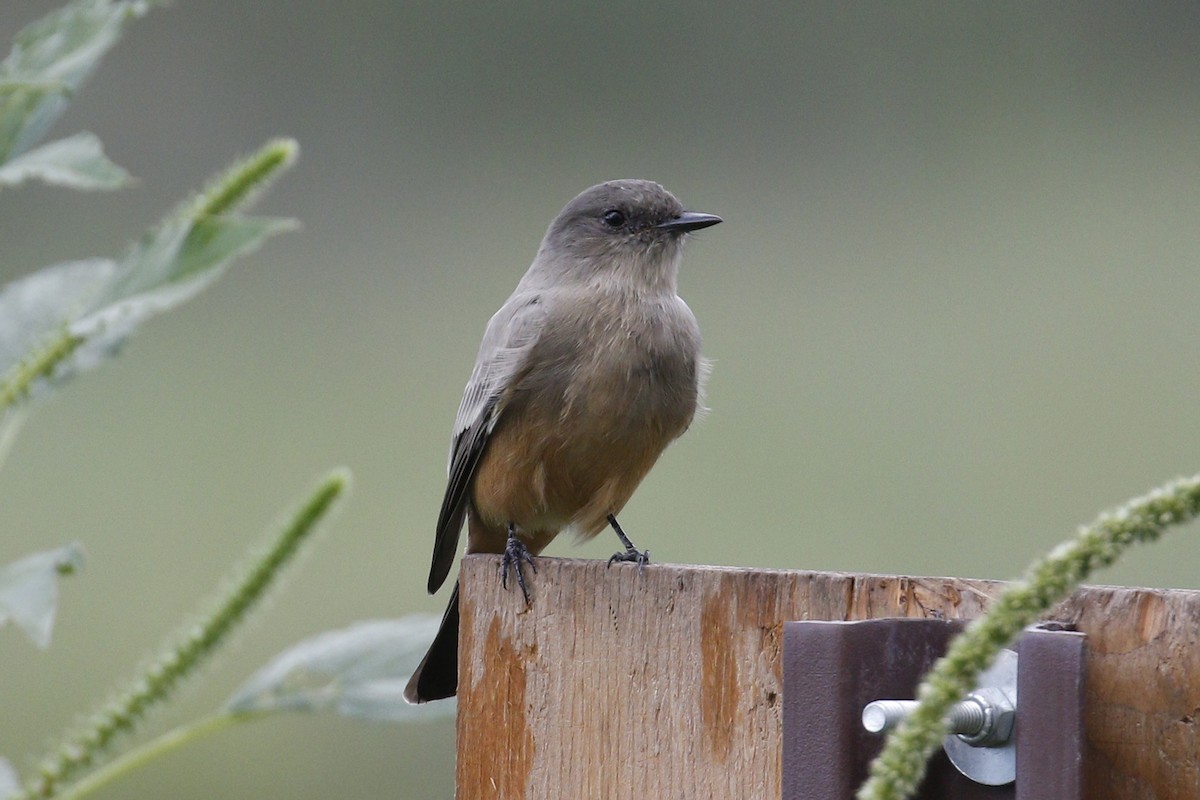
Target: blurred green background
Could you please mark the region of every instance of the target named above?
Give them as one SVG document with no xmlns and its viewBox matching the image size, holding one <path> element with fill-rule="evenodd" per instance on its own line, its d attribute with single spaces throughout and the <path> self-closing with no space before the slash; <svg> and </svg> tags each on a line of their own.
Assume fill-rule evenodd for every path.
<svg viewBox="0 0 1200 800">
<path fill-rule="evenodd" d="M 188 306 L 148 325 L 114 364 L 82 379 L 31 417 L 0 473 L 1 562 L 78 537 L 90 551 L 86 572 L 66 584 L 54 646 L 44 654 L 5 630 L 0 750 L 19 765 L 157 645 L 320 472 L 345 463 L 358 478 L 349 503 L 251 628 L 154 728 L 208 711 L 268 656 L 299 638 L 358 619 L 443 609 L 423 591 L 451 424 L 485 322 L 522 275 L 550 218 L 578 191 L 605 178 L 657 178 L 692 208 L 722 215 L 727 223 L 695 236 L 680 279 L 716 365 L 708 389 L 712 413 L 666 453 L 621 518 L 656 561 L 1007 578 L 1101 510 L 1176 475 L 1200 471 L 1200 7 L 1195 4 L 633 3 L 482 4 L 180 0 L 134 24 L 53 132 L 95 131 L 140 185 L 112 196 L 27 187 L 0 197 L 0 277 L 5 281 L 57 260 L 115 253 L 209 175 L 276 133 L 301 141 L 301 162 L 262 203 L 261 212 L 299 217 L 304 229 L 271 242 Z M 101 797 L 449 797 L 453 789 L 453 723 L 395 728 L 303 717 L 245 726 L 156 763 Z M 1129 557 L 1105 582 L 1200 587 L 1194 528 Z M 0 4 L 3 42 L 57 2 Z M 617 543 L 606 536 L 579 548 L 557 542 L 550 554 L 605 558 Z"/>
</svg>

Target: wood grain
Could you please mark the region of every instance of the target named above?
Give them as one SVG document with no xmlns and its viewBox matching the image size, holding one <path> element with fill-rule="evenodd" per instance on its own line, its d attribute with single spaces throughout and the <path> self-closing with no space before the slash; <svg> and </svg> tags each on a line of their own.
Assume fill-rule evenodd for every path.
<svg viewBox="0 0 1200 800">
<path fill-rule="evenodd" d="M 847 620 L 898 616 L 970 619 L 979 616 L 1004 585 L 993 581 L 664 565 L 607 567 L 601 562 L 540 558 L 532 582 L 533 605 L 526 608 L 518 592 L 501 589 L 496 556 L 469 556 L 462 569 L 457 798 L 633 798 L 637 800 L 780 797 L 780 624 L 793 619 Z M 1085 586 L 1049 616 L 1076 625 L 1089 636 L 1086 730 L 1089 798 L 1119 800 L 1200 799 L 1200 592 Z"/>
</svg>

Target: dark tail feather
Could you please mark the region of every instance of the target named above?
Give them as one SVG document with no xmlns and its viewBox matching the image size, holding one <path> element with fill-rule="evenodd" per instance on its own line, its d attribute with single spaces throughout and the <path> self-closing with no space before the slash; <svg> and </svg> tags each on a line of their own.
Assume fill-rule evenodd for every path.
<svg viewBox="0 0 1200 800">
<path fill-rule="evenodd" d="M 405 689 L 404 695 L 407 702 L 416 704 L 451 697 L 456 694 L 458 678 L 459 597 L 457 582 L 439 629 L 427 653 L 413 674 Z"/>
</svg>

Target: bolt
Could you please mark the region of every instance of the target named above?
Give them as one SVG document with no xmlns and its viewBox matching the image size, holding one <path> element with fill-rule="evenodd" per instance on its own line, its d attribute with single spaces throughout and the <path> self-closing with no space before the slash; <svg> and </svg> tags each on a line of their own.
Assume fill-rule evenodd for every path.
<svg viewBox="0 0 1200 800">
<path fill-rule="evenodd" d="M 998 746 L 1008 741 L 1012 733 L 1014 710 L 1006 695 L 1000 690 L 986 689 L 973 692 L 964 700 L 951 707 L 946 716 L 949 731 L 968 743 L 979 746 Z M 911 714 L 918 704 L 915 700 L 877 700 L 865 706 L 862 713 L 863 728 L 872 733 L 883 733 L 896 727 Z"/>
</svg>

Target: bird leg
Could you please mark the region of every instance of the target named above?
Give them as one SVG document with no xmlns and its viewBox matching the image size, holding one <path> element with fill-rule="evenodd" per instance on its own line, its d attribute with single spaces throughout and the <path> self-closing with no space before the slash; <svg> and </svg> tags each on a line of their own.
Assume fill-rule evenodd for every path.
<svg viewBox="0 0 1200 800">
<path fill-rule="evenodd" d="M 615 553 L 608 561 L 609 567 L 615 562 L 631 562 L 637 564 L 640 572 L 649 561 L 649 550 L 638 551 L 623 531 L 613 514 L 607 514 L 607 520 L 625 547 L 625 551 Z"/>
<path fill-rule="evenodd" d="M 507 540 L 501 563 L 502 586 L 507 590 L 507 580 L 510 568 L 515 571 L 517 584 L 521 591 L 527 607 L 530 603 L 530 597 L 522 570 L 522 562 L 527 563 L 536 574 L 536 565 L 533 557 L 529 552 L 527 548 L 516 536 L 516 525 L 509 521 L 507 528 Z"/>
</svg>

